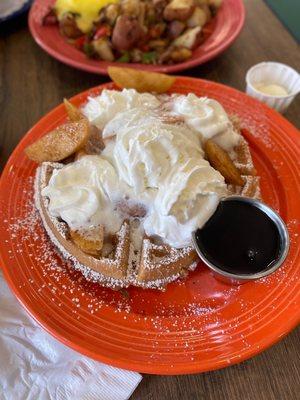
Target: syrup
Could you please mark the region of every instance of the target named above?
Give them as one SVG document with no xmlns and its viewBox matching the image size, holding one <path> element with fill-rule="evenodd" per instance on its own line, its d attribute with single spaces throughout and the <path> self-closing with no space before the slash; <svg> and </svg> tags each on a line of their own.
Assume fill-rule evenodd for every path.
<svg viewBox="0 0 300 400">
<path fill-rule="evenodd" d="M 274 221 L 265 213 L 253 204 L 237 200 L 231 200 L 229 201 L 221 201 L 216 211 L 203 228 L 196 231 L 195 237 L 198 245 L 202 253 L 208 261 L 220 269 L 229 273 L 241 275 L 254 274 L 270 268 L 279 258 L 283 245 L 279 231 Z"/>
</svg>

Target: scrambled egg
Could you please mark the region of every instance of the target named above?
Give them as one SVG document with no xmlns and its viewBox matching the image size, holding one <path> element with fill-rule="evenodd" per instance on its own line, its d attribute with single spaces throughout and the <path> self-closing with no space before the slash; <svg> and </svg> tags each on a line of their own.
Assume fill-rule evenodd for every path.
<svg viewBox="0 0 300 400">
<path fill-rule="evenodd" d="M 109 4 L 119 2 L 119 0 L 57 0 L 55 4 L 55 8 L 59 19 L 66 13 L 70 13 L 79 14 L 76 16 L 76 20 L 78 27 L 82 32 L 86 33 L 90 31 L 92 27 L 93 23 L 97 18 L 101 9 Z"/>
</svg>

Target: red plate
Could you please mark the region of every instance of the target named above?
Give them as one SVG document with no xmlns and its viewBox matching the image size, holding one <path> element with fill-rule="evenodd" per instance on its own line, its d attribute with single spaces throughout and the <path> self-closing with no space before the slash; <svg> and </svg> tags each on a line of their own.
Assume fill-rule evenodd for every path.
<svg viewBox="0 0 300 400">
<path fill-rule="evenodd" d="M 119 64 L 122 66 L 129 66 L 137 68 L 142 68 L 151 71 L 158 71 L 168 73 L 179 71 L 202 64 L 215 57 L 228 48 L 237 37 L 243 26 L 245 18 L 245 10 L 242 0 L 224 0 L 223 4 L 214 20 L 210 25 L 212 32 L 204 43 L 193 52 L 193 56 L 187 61 L 174 65 L 158 66 L 139 64 Z M 79 69 L 99 74 L 107 75 L 107 67 L 110 65 L 116 65 L 120 63 L 110 63 L 102 61 L 97 61 L 89 59 L 80 51 L 73 46 L 67 43 L 65 39 L 61 36 L 56 26 L 41 26 L 41 19 L 50 5 L 54 4 L 54 0 L 36 0 L 31 9 L 29 17 L 29 25 L 32 35 L 38 44 L 47 52 L 52 56 L 62 62 Z"/>
<path fill-rule="evenodd" d="M 147 373 L 166 374 L 183 374 L 200 372 L 224 367 L 251 357 L 280 339 L 300 321 L 300 241 L 299 232 L 300 210 L 300 176 L 299 172 L 300 148 L 300 133 L 279 114 L 240 92 L 228 87 L 208 81 L 179 77 L 176 81 L 173 91 L 184 93 L 191 91 L 201 96 L 205 95 L 219 100 L 228 112 L 238 114 L 248 130 L 247 137 L 258 172 L 261 177 L 262 194 L 265 201 L 280 212 L 289 229 L 291 244 L 289 255 L 283 267 L 270 277 L 240 286 L 228 286 L 214 279 L 210 271 L 202 263 L 185 281 L 170 284 L 165 292 L 132 288 L 128 290 L 129 296 L 86 282 L 79 273 L 74 273 L 56 254 L 39 222 L 32 204 L 32 183 L 36 165 L 25 158 L 23 150 L 28 143 L 61 123 L 66 117 L 63 105 L 58 106 L 31 129 L 13 153 L 3 173 L 0 184 L 0 204 L 1 220 L 0 225 L 2 266 L 8 283 L 24 307 L 45 329 L 62 342 L 76 350 L 93 358 L 115 366 Z M 107 84 L 74 97 L 73 102 L 78 105 L 84 102 L 89 94 L 98 94 L 104 87 L 112 88 L 113 84 Z"/>
</svg>

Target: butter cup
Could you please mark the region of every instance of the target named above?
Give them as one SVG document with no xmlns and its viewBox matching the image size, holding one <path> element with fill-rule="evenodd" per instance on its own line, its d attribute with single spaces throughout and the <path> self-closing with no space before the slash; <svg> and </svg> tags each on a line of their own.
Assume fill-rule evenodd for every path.
<svg viewBox="0 0 300 400">
<path fill-rule="evenodd" d="M 250 68 L 246 75 L 246 93 L 266 104 L 272 108 L 282 113 L 287 110 L 288 107 L 300 91 L 300 76 L 298 72 L 292 68 L 284 64 L 275 62 L 263 62 Z M 255 86 L 264 85 L 268 85 L 270 84 L 276 84 L 281 86 L 287 90 L 289 94 L 282 96 L 276 96 L 263 93 L 256 89 Z"/>
</svg>

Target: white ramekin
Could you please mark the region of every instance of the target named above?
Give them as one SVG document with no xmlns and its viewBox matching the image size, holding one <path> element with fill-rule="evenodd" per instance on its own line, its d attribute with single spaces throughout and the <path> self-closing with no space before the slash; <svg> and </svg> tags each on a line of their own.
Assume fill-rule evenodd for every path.
<svg viewBox="0 0 300 400">
<path fill-rule="evenodd" d="M 250 68 L 246 75 L 246 93 L 254 97 L 276 110 L 283 113 L 288 107 L 300 91 L 300 76 L 298 72 L 292 68 L 284 64 L 275 62 L 262 62 Z M 261 84 L 265 85 L 272 84 L 276 84 L 282 86 L 288 91 L 288 95 L 282 96 L 276 96 L 265 94 L 256 89 L 253 85 L 259 85 Z"/>
</svg>

